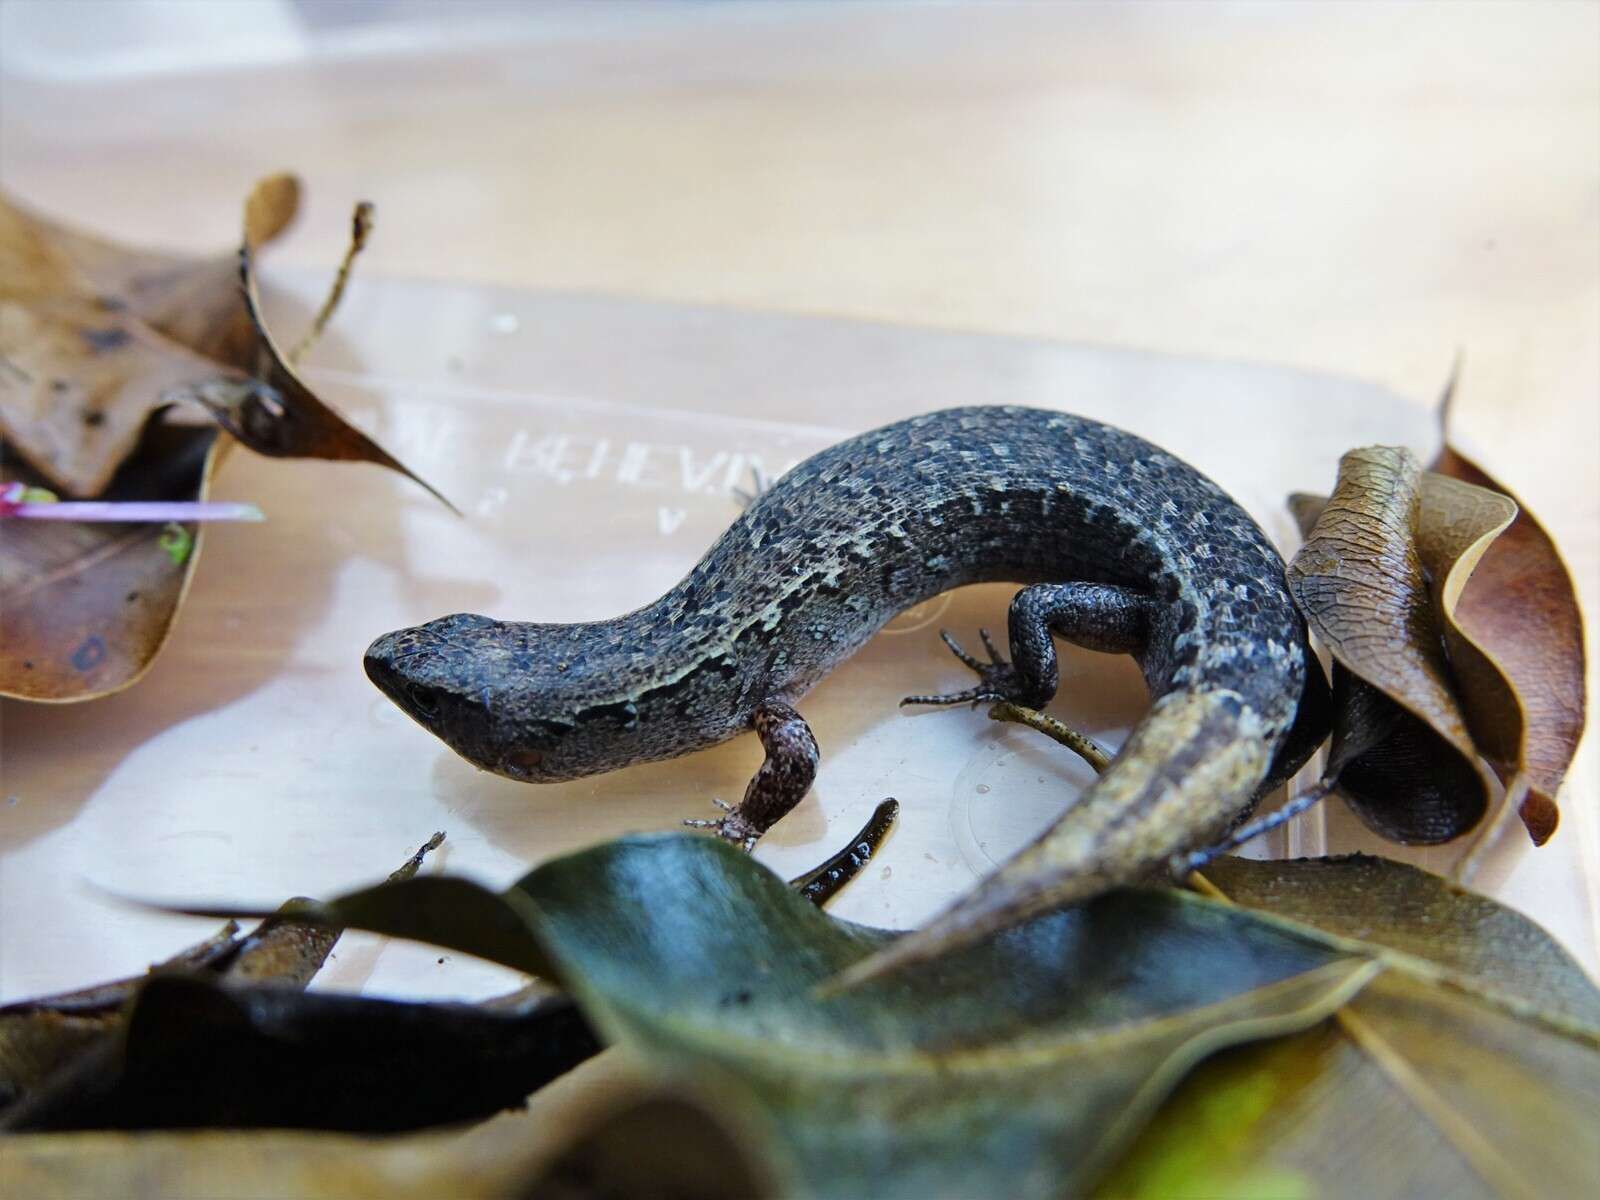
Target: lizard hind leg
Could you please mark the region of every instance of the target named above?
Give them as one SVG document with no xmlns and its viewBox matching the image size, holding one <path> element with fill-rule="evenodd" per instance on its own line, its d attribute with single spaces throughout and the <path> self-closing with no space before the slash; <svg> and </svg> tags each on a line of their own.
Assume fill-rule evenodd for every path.
<svg viewBox="0 0 1600 1200">
<path fill-rule="evenodd" d="M 939 634 L 952 653 L 979 676 L 978 684 L 963 691 L 937 695 L 913 695 L 901 700 L 901 706 L 917 704 L 946 705 L 985 701 L 1007 702 L 1027 708 L 1040 708 L 1054 696 L 1059 684 L 1059 669 L 1052 636 L 1057 635 L 1090 649 L 1119 653 L 1142 653 L 1147 643 L 1155 608 L 1154 601 L 1139 592 L 1115 585 L 1092 583 L 1037 584 L 1018 591 L 1007 614 L 1011 661 L 1001 656 L 987 630 L 978 631 L 990 658 L 987 664 L 967 652 L 946 630 Z"/>
<path fill-rule="evenodd" d="M 686 819 L 685 826 L 713 829 L 717 835 L 749 851 L 766 831 L 800 802 L 814 781 L 820 755 L 813 733 L 803 718 L 791 705 L 771 699 L 757 707 L 752 723 L 767 755 L 751 780 L 739 805 L 731 807 L 720 801 L 713 801 L 726 811 L 724 816 L 713 820 Z"/>
</svg>

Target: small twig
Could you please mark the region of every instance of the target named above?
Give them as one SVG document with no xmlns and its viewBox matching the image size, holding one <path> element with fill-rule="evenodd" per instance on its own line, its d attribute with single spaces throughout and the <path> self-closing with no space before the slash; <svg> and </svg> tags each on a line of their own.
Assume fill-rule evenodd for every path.
<svg viewBox="0 0 1600 1200">
<path fill-rule="evenodd" d="M 363 201 L 357 204 L 353 217 L 351 240 L 329 293 L 311 326 L 285 357 L 292 367 L 317 341 L 341 300 L 355 259 L 362 250 L 373 225 L 375 209 L 370 202 Z"/>
<path fill-rule="evenodd" d="M 446 839 L 443 830 L 435 833 L 400 867 L 390 874 L 387 881 L 393 883 L 414 877 L 420 868 L 426 855 L 431 851 L 438 848 Z"/>
</svg>

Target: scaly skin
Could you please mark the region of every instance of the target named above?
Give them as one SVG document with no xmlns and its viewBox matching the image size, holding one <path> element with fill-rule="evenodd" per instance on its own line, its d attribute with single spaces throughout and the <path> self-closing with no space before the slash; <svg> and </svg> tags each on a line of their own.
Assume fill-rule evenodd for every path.
<svg viewBox="0 0 1600 1200">
<path fill-rule="evenodd" d="M 770 756 L 742 803 L 719 825 L 724 836 L 749 844 L 799 800 L 816 768 L 815 744 L 791 705 L 899 612 L 953 586 L 990 581 L 1076 585 L 1025 589 L 1012 606 L 1013 664 L 983 665 L 978 693 L 1038 706 L 1056 691 L 1052 632 L 1084 644 L 1136 653 L 1154 702 L 1114 763 L 1052 829 L 927 930 L 893 944 L 894 962 L 926 957 L 1042 910 L 1138 878 L 1226 831 L 1249 813 L 1260 793 L 1296 770 L 1321 739 L 1327 687 L 1285 586 L 1282 559 L 1246 512 L 1200 473 L 1139 437 L 1077 416 L 1015 407 L 955 409 L 916 417 L 839 443 L 793 468 L 744 512 L 681 583 L 650 605 L 611 620 L 562 625 L 504 622 L 463 613 L 383 636 L 366 652 L 367 673 L 403 710 L 484 769 L 532 782 L 567 779 L 694 751 L 758 727 Z"/>
</svg>

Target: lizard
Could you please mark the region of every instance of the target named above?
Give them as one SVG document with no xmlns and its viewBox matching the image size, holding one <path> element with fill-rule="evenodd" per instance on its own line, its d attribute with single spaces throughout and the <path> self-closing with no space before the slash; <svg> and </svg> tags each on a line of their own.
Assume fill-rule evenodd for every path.
<svg viewBox="0 0 1600 1200">
<path fill-rule="evenodd" d="M 978 679 L 963 691 L 907 697 L 903 704 L 954 705 L 992 700 L 1042 708 L 1059 688 L 1053 635 L 1094 650 L 1134 654 L 1153 700 L 1111 764 L 1048 830 L 941 915 L 876 955 L 874 971 L 939 955 L 1040 913 L 1177 866 L 1185 854 L 1236 829 L 1261 797 L 1294 774 L 1320 744 L 1328 727 L 1328 685 L 1286 588 L 1283 560 L 1253 518 L 1207 477 L 1146 439 L 1063 411 L 987 405 L 922 414 L 843 441 L 794 466 L 754 500 L 681 581 L 654 602 L 611 620 L 551 625 L 459 613 L 381 636 L 365 651 L 366 674 L 405 712 L 478 767 L 529 782 L 564 780 L 687 753 L 754 730 L 766 752 L 740 803 L 705 825 L 746 850 L 809 791 L 819 763 L 816 740 L 795 706 L 807 690 L 900 612 L 957 585 L 1002 581 L 1023 584 L 1008 608 L 1009 659 L 984 631 L 988 662 L 967 654 L 947 632 L 940 635 Z"/>
</svg>

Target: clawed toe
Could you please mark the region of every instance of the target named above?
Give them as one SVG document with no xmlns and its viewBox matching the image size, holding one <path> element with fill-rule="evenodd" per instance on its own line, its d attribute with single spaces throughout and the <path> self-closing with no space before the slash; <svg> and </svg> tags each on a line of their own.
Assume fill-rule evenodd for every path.
<svg viewBox="0 0 1600 1200">
<path fill-rule="evenodd" d="M 935 695 L 914 695 L 903 698 L 900 706 L 919 705 L 947 706 L 965 703 L 977 703 L 1009 700 L 1016 689 L 1017 678 L 1014 668 L 1000 653 L 987 629 L 980 628 L 979 635 L 989 656 L 987 663 L 968 653 L 948 630 L 940 630 L 940 638 L 956 657 L 979 676 L 979 684 L 959 692 Z"/>
<path fill-rule="evenodd" d="M 683 825 L 691 828 L 712 830 L 717 837 L 734 844 L 747 852 L 752 851 L 761 835 L 751 829 L 747 820 L 737 812 L 736 807 L 718 798 L 711 801 L 727 815 L 713 819 L 687 818 L 682 820 Z"/>
</svg>

